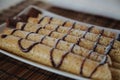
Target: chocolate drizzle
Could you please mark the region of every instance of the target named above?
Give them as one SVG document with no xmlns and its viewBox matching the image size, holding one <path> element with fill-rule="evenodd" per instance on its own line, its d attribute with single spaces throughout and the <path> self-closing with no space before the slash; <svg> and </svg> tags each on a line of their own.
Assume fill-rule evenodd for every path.
<svg viewBox="0 0 120 80">
<path fill-rule="evenodd" d="M 101 32 L 98 36 L 97 40 L 94 44 L 93 49 L 94 52 L 96 50 L 97 44 L 98 44 L 101 37 L 104 31 L 104 30 L 105 29 L 101 30 Z"/>
<path fill-rule="evenodd" d="M 15 29 L 11 32 L 11 36 L 12 35 L 17 31 L 20 29 Z"/>
<path fill-rule="evenodd" d="M 65 57 L 71 52 L 72 52 L 75 45 L 76 44 L 73 44 L 69 51 L 64 54 L 61 59 L 58 65 L 56 64 L 53 58 L 53 54 L 54 50 L 57 46 L 60 41 L 61 40 L 65 40 L 65 38 L 70 32 L 74 26 L 74 24 L 68 31 L 68 33 L 64 35 L 61 39 L 58 39 L 54 46 L 50 51 L 50 59 L 53 67 L 58 68 L 62 65 L 63 62 Z M 52 33 L 52 32 L 57 30 L 59 26 L 56 28 L 56 29 L 50 32 L 49 37 Z"/>
<path fill-rule="evenodd" d="M 111 50 L 113 46 L 115 39 L 113 39 L 109 42 L 111 43 L 106 47 L 104 55 L 105 53 L 105 55 L 109 54 L 109 53 Z"/>
<path fill-rule="evenodd" d="M 54 31 L 55 30 L 51 31 L 48 35 L 48 36 L 52 36 L 51 35 Z"/>
<path fill-rule="evenodd" d="M 72 28 L 75 28 L 76 22 L 74 22 L 72 26 Z"/>
<path fill-rule="evenodd" d="M 79 41 L 80 42 L 83 37 L 84 39 L 86 35 L 89 31 L 90 33 L 90 30 L 95 26 L 90 26 L 92 27 L 89 27 L 83 35 L 83 36 L 79 38 L 76 44 L 79 45 Z"/>
<path fill-rule="evenodd" d="M 66 21 L 62 24 L 62 26 L 66 26 L 64 25 L 68 22 Z"/>
<path fill-rule="evenodd" d="M 54 17 L 50 17 L 50 19 L 48 23 L 49 24 L 50 24 L 53 18 Z"/>
<path fill-rule="evenodd" d="M 54 50 L 57 46 L 61 39 L 58 39 L 54 46 L 50 51 L 50 59 L 53 66 L 54 67 L 58 67 L 60 66 L 56 65 L 54 60 L 53 59 L 53 54 Z"/>
<path fill-rule="evenodd" d="M 5 38 L 9 35 L 4 34 L 0 36 L 2 37 L 0 38 Z"/>
<path fill-rule="evenodd" d="M 39 44 L 39 42 L 34 43 L 27 48 L 26 49 L 22 47 L 21 43 L 23 39 L 24 38 L 22 38 L 18 40 L 18 44 L 22 52 L 26 52 L 26 53 L 30 51 L 35 45 Z"/>
<path fill-rule="evenodd" d="M 25 38 L 26 40 L 28 38 L 30 34 L 34 33 L 35 32 L 31 32 L 27 34 Z"/>
<path fill-rule="evenodd" d="M 55 31 L 59 31 L 58 30 L 60 26 L 57 26 L 55 29 Z"/>
<path fill-rule="evenodd" d="M 25 24 L 23 24 L 21 28 L 21 30 L 24 30 L 25 26 L 27 25 Z"/>
<path fill-rule="evenodd" d="M 83 36 L 84 39 L 86 35 L 89 31 L 90 33 L 90 30 L 95 26 L 90 26 L 92 27 L 89 27 Z"/>
<path fill-rule="evenodd" d="M 82 64 L 81 62 L 80 72 L 81 76 L 83 74 L 83 70 L 84 64 L 87 58 L 89 58 L 93 51 L 92 49 L 90 52 L 89 50 L 88 56 L 87 56 L 84 58 Z"/>
<path fill-rule="evenodd" d="M 41 44 L 46 37 L 45 35 L 41 40 L 40 42 Z"/>
<path fill-rule="evenodd" d="M 38 22 L 38 24 L 40 24 L 46 16 L 43 16 Z"/>
<path fill-rule="evenodd" d="M 64 41 L 67 36 L 71 31 L 75 25 L 75 22 L 69 30 L 68 30 L 67 34 L 66 34 L 62 37 L 62 41 L 63 39 Z"/>
<path fill-rule="evenodd" d="M 43 28 L 41 27 L 37 29 L 36 32 L 37 33 Z"/>
<path fill-rule="evenodd" d="M 112 48 L 112 47 L 114 43 L 115 39 L 112 39 L 109 44 L 106 48 L 104 54 L 105 55 L 103 59 L 96 67 L 92 72 L 89 77 L 93 77 L 92 76 L 100 66 L 105 64 L 108 58 L 107 56 Z M 98 39 L 96 44 L 96 46 L 100 38 L 103 33 L 104 29 L 102 32 L 101 30 L 101 33 L 98 38 Z"/>
<path fill-rule="evenodd" d="M 62 57 L 60 62 L 57 66 L 58 69 L 62 64 L 65 58 L 69 53 L 69 51 L 65 53 Z"/>
<path fill-rule="evenodd" d="M 51 35 L 53 32 L 58 30 L 59 26 L 57 26 L 54 30 L 49 33 L 48 36 L 52 36 Z"/>
<path fill-rule="evenodd" d="M 95 68 L 90 75 L 89 78 L 91 78 L 93 74 L 94 74 L 99 67 L 105 64 L 107 60 L 107 56 L 104 56 L 103 60 L 101 60 L 101 61 Z"/>
</svg>

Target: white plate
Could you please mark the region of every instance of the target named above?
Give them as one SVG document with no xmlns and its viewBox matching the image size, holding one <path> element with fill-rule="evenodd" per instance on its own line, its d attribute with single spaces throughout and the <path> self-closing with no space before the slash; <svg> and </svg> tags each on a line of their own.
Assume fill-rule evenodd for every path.
<svg viewBox="0 0 120 80">
<path fill-rule="evenodd" d="M 35 62 L 29 60 L 22 57 L 20 57 L 11 53 L 8 52 L 0 49 L 0 52 L 8 56 L 23 62 L 31 65 L 45 70 L 55 73 L 61 75 L 74 79 L 81 80 L 89 80 L 89 79 L 79 76 L 66 72 L 59 70 L 46 66 L 39 64 Z M 21 12 L 16 16 L 18 16 L 22 14 L 26 13 L 32 8 L 34 8 L 39 10 L 44 14 L 42 15 L 47 15 L 53 17 L 59 18 L 65 20 L 67 20 L 79 23 L 85 25 L 89 26 L 93 26 L 94 25 L 83 23 L 84 22 L 79 22 L 75 20 L 72 20 L 68 18 L 63 17 L 59 15 L 57 15 L 53 13 L 47 11 L 39 8 L 35 6 L 32 6 L 32 5 L 28 7 Z M 102 29 L 105 28 L 103 29 L 108 30 L 118 33 L 116 34 L 120 33 L 120 30 L 110 29 L 98 26 L 95 27 L 102 28 Z M 3 31 L 5 27 L 5 23 L 1 25 L 0 26 L 0 32 L 2 32 Z"/>
</svg>

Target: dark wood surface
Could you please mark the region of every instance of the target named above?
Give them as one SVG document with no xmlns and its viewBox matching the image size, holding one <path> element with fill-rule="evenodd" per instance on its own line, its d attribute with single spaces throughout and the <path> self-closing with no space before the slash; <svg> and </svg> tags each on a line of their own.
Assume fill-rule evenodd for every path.
<svg viewBox="0 0 120 80">
<path fill-rule="evenodd" d="M 62 76 L 46 71 L 35 67 L 21 62 L 4 55 L 0 53 L 0 80 L 72 80 L 72 79 Z M 0 24 L 2 24 L 8 17 L 12 17 L 14 16 L 22 10 L 31 4 L 32 4 L 45 9 L 47 10 L 63 16 L 80 21 L 96 25 L 103 26 L 111 28 L 118 29 L 120 30 L 120 21 L 115 20 L 107 18 L 94 15 L 86 14 L 88 13 L 76 12 L 72 11 L 59 8 L 52 6 L 48 6 L 50 5 L 40 2 L 36 2 L 32 0 L 28 0 L 26 1 L 25 1 L 16 5 L 17 6 L 13 6 L 8 9 L 4 10 L 1 14 L 0 12 Z"/>
</svg>

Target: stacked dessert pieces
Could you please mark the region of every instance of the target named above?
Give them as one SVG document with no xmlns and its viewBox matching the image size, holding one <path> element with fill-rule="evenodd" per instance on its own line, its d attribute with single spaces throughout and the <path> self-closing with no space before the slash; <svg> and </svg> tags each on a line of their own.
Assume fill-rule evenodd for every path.
<svg viewBox="0 0 120 80">
<path fill-rule="evenodd" d="M 69 21 L 65 21 L 60 19 L 48 16 L 43 16 L 42 13 L 35 9 L 31 9 L 28 13 L 29 14 L 19 16 L 15 19 L 8 19 L 7 23 L 7 27 L 9 27 L 9 29 L 5 29 L 4 32 L 0 34 L 0 48 L 7 51 L 22 57 L 26 58 L 44 65 L 52 67 L 81 76 L 92 79 L 101 80 L 120 80 L 120 44 L 119 37 L 116 39 L 117 34 L 103 29 L 99 29 L 93 26 L 89 27 L 78 23 Z"/>
</svg>

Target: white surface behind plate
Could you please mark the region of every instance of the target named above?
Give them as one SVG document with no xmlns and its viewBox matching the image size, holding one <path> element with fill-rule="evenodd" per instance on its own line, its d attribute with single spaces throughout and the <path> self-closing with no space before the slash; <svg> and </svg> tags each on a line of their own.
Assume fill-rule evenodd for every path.
<svg viewBox="0 0 120 80">
<path fill-rule="evenodd" d="M 97 15 L 106 16 L 104 17 L 109 17 L 111 18 L 120 20 L 120 0 L 41 0 L 43 1 L 59 7 L 72 10 L 77 11 L 89 13 Z"/>
<path fill-rule="evenodd" d="M 3 12 L 1 11 L 15 5 L 20 2 L 24 0 L 0 0 L 0 12 Z"/>
</svg>

